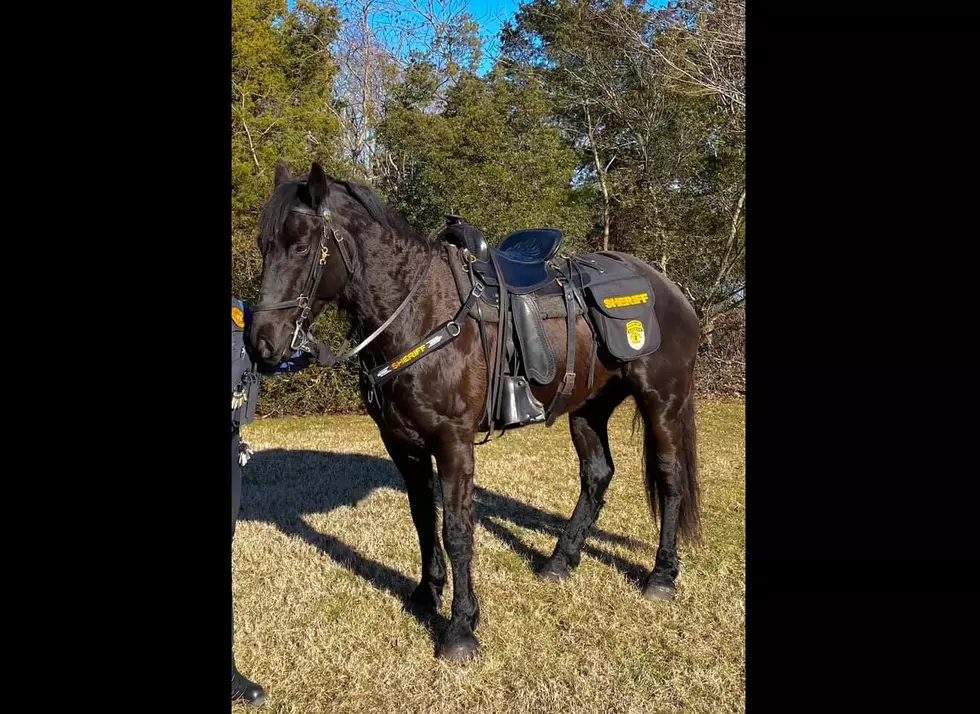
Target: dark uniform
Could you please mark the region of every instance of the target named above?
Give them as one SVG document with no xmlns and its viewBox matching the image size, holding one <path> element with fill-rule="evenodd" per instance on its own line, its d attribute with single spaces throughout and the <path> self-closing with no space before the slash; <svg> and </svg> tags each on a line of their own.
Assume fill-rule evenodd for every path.
<svg viewBox="0 0 980 714">
<path fill-rule="evenodd" d="M 239 428 L 253 420 L 259 389 L 260 368 L 251 358 L 251 349 L 246 337 L 251 313 L 244 302 L 232 298 L 232 339 L 231 372 L 232 408 L 231 423 L 231 534 L 233 542 L 236 523 L 241 504 L 242 468 L 251 452 L 241 441 Z M 232 650 L 231 689 L 232 699 L 258 705 L 264 702 L 265 695 L 262 687 L 250 681 L 236 670 L 234 655 L 234 619 L 232 602 Z M 267 375 L 292 373 L 307 367 L 311 359 L 306 355 L 297 352 L 287 361 L 281 363 L 271 370 L 264 369 L 260 372 Z"/>
</svg>

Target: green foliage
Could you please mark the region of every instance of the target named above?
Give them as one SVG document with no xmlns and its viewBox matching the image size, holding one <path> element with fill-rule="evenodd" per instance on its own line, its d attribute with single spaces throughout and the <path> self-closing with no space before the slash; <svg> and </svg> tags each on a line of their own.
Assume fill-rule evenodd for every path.
<svg viewBox="0 0 980 714">
<path fill-rule="evenodd" d="M 432 66 L 415 62 L 407 71 L 404 83 L 394 93 L 379 133 L 398 168 L 385 187 L 394 207 L 426 235 L 444 225 L 443 214 L 453 211 L 484 230 L 489 240 L 499 240 L 516 229 L 544 226 L 558 227 L 571 236 L 581 236 L 587 228 L 590 209 L 587 200 L 572 189 L 572 180 L 578 163 L 576 152 L 570 148 L 550 121 L 552 106 L 535 76 L 509 76 L 497 69 L 484 79 L 467 73 L 447 92 L 445 106 L 439 114 L 422 111 L 429 102 L 437 82 Z"/>
<path fill-rule="evenodd" d="M 276 159 L 282 158 L 294 167 L 309 166 L 313 159 L 333 168 L 336 164 L 331 152 L 331 138 L 337 131 L 336 121 L 326 109 L 330 101 L 335 71 L 328 48 L 340 28 L 334 6 L 307 0 L 298 0 L 290 12 L 285 0 L 232 0 L 232 68 L 231 77 L 233 290 L 247 300 L 256 294 L 261 263 L 253 244 L 259 209 L 270 193 Z"/>
</svg>

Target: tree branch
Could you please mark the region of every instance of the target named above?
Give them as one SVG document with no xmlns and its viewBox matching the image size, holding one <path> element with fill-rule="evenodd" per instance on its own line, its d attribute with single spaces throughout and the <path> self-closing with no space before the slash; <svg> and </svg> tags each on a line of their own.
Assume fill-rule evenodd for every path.
<svg viewBox="0 0 980 714">
<path fill-rule="evenodd" d="M 260 176 L 264 171 L 257 157 L 254 145 L 251 134 L 246 121 L 242 117 L 242 123 L 246 133 L 253 158 L 254 162 L 259 169 Z"/>
</svg>

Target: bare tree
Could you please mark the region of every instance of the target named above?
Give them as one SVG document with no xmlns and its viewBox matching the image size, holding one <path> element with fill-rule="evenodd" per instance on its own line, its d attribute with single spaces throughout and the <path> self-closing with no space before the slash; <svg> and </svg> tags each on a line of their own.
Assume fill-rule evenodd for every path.
<svg viewBox="0 0 980 714">
<path fill-rule="evenodd" d="M 376 130 L 384 115 L 384 109 L 392 87 L 401 79 L 410 62 L 426 62 L 431 64 L 440 80 L 434 110 L 438 110 L 447 90 L 459 77 L 461 70 L 474 71 L 481 58 L 478 26 L 468 12 L 465 0 L 341 0 L 339 7 L 344 21 L 335 52 L 339 66 L 335 90 L 335 105 L 331 108 L 343 128 L 343 157 L 351 162 L 369 182 L 393 169 L 394 162 L 376 141 Z"/>
<path fill-rule="evenodd" d="M 745 86 L 745 0 L 683 0 L 663 13 L 669 24 L 669 32 L 656 35 L 630 21 L 630 13 L 624 7 L 613 11 L 595 11 L 594 20 L 612 30 L 637 49 L 657 57 L 671 72 L 673 80 L 697 93 L 715 95 L 720 103 L 729 113 L 733 129 L 744 134 Z"/>
</svg>

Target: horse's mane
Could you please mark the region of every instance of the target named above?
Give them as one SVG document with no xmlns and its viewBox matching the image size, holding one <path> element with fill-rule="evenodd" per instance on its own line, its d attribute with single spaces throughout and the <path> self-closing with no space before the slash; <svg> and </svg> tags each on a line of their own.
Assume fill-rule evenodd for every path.
<svg viewBox="0 0 980 714">
<path fill-rule="evenodd" d="M 297 198 L 302 198 L 304 202 L 310 203 L 310 198 L 306 191 L 306 177 L 284 182 L 277 187 L 263 209 L 260 218 L 260 238 L 263 248 L 270 243 L 278 240 L 287 217 Z M 370 217 L 385 227 L 405 236 L 424 243 L 424 240 L 401 216 L 394 212 L 373 188 L 343 180 L 328 178 L 331 187 L 339 186 L 366 210 Z"/>
<path fill-rule="evenodd" d="M 351 196 L 364 207 L 371 217 L 382 225 L 404 236 L 422 242 L 426 242 L 405 220 L 402 216 L 392 210 L 375 189 L 371 187 L 347 181 L 332 179 L 333 183 L 344 187 Z"/>
</svg>

